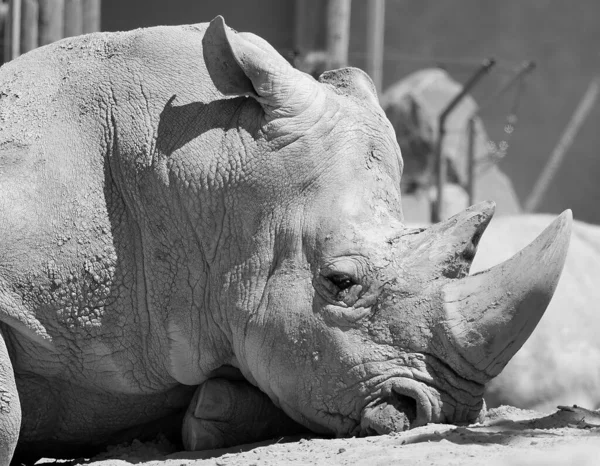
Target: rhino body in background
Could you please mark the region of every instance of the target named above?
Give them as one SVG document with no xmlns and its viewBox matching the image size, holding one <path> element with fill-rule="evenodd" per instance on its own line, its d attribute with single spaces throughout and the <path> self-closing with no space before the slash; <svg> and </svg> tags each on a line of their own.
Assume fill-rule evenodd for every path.
<svg viewBox="0 0 600 466">
<path fill-rule="evenodd" d="M 3 66 L 0 74 L 0 464 L 7 464 L 15 449 L 19 460 L 54 455 L 86 455 L 108 443 L 153 435 L 160 430 L 181 429 L 186 448 L 197 449 L 230 445 L 299 428 L 290 421 L 282 432 L 280 420 L 287 416 L 314 432 L 343 436 L 393 432 L 431 422 L 473 422 L 481 414 L 484 385 L 501 370 L 534 329 L 553 293 L 566 255 L 571 220 L 567 211 L 519 255 L 483 274 L 467 276 L 479 240 L 494 211 L 486 202 L 426 230 L 407 228 L 403 223 L 400 187 L 402 161 L 392 128 L 379 105 L 372 83 L 363 72 L 350 68 L 324 73 L 318 81 L 292 68 L 268 43 L 251 34 L 234 33 L 219 16 L 212 23 L 70 38 L 36 50 Z"/>
<path fill-rule="evenodd" d="M 571 242 L 564 269 L 553 298 L 543 318 L 529 339 L 497 378 L 492 380 L 486 390 L 486 399 L 489 407 L 505 404 L 544 411 L 554 410 L 556 406 L 576 404 L 591 409 L 600 409 L 600 315 L 598 311 L 600 300 L 600 288 L 597 281 L 600 276 L 600 226 L 574 221 Z M 472 267 L 472 273 L 489 268 L 504 261 L 534 238 L 551 221 L 551 216 L 539 214 L 499 217 L 493 219 L 479 245 L 478 253 Z"/>
<path fill-rule="evenodd" d="M 597 284 L 600 273 L 600 227 L 575 221 L 570 249 L 563 274 L 552 301 L 540 324 L 527 342 L 498 377 L 492 380 L 485 391 L 488 408 L 504 404 L 545 411 L 555 409 L 557 405 L 576 404 L 591 408 L 600 408 L 600 319 L 597 312 L 600 299 L 600 288 Z M 430 220 L 431 192 L 417 187 L 428 183 L 427 174 L 434 168 L 433 157 L 439 113 L 462 88 L 444 70 L 426 69 L 414 73 L 388 88 L 380 100 L 395 129 L 405 164 L 403 178 L 403 209 L 406 223 L 423 224 Z M 506 260 L 536 237 L 551 220 L 548 215 L 520 215 L 521 208 L 510 181 L 491 157 L 488 137 L 480 117 L 476 118 L 475 147 L 476 171 L 475 200 L 492 199 L 497 203 L 496 215 L 479 245 L 479 252 L 473 264 L 472 272 L 484 270 Z M 468 204 L 467 192 L 462 188 L 467 182 L 467 121 L 477 109 L 477 104 L 471 96 L 467 96 L 449 116 L 443 152 L 450 166 L 449 181 L 445 186 L 443 214 L 448 216 L 460 211 Z"/>
<path fill-rule="evenodd" d="M 462 86 L 441 69 L 424 69 L 411 74 L 388 88 L 381 97 L 381 104 L 393 126 L 401 149 L 405 165 L 402 183 L 404 214 L 407 221 L 417 223 L 430 221 L 430 204 L 435 195 L 429 188 L 434 179 L 435 162 L 434 158 L 439 116 L 446 106 L 461 91 Z M 441 150 L 448 163 L 448 177 L 442 210 L 442 218 L 446 218 L 459 212 L 469 205 L 466 191 L 468 172 L 468 120 L 479 108 L 472 96 L 467 95 L 449 115 L 446 121 L 446 134 Z M 497 205 L 496 215 L 507 215 L 521 213 L 521 207 L 509 177 L 498 167 L 498 155 L 492 151 L 488 135 L 480 118 L 475 117 L 474 153 L 475 161 L 475 181 L 474 201 L 493 200 Z"/>
</svg>

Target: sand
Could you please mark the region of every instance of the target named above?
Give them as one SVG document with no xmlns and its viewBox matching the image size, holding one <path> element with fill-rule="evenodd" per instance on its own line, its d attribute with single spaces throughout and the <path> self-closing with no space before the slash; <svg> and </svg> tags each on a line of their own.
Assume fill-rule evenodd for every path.
<svg viewBox="0 0 600 466">
<path fill-rule="evenodd" d="M 59 464 L 63 466 L 124 466 L 132 464 L 151 466 L 197 466 L 211 465 L 226 466 L 257 465 L 383 465 L 404 464 L 414 466 L 437 465 L 469 466 L 473 465 L 510 466 L 557 465 L 600 466 L 600 413 L 576 408 L 563 408 L 551 414 L 546 414 L 504 406 L 489 411 L 483 423 L 469 426 L 457 426 L 432 424 L 401 433 L 365 438 L 333 439 L 298 437 L 275 439 L 270 441 L 224 449 L 199 452 L 178 452 L 176 447 L 163 438 L 144 443 L 137 442 L 109 447 L 106 452 L 94 458 L 61 462 L 45 459 L 36 464 Z"/>
</svg>

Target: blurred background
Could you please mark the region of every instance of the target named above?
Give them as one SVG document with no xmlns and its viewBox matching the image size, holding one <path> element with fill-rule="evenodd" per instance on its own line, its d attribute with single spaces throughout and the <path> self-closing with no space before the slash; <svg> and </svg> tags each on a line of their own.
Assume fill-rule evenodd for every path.
<svg viewBox="0 0 600 466">
<path fill-rule="evenodd" d="M 384 107 L 397 132 L 406 162 L 406 174 L 403 185 L 409 218 L 427 220 L 432 210 L 442 217 L 462 208 L 462 204 L 490 197 L 498 202 L 500 214 L 530 211 L 557 213 L 571 207 L 577 219 L 600 224 L 600 124 L 598 93 L 600 69 L 600 3 L 596 0 L 559 1 L 555 0 L 457 0 L 443 2 L 435 0 L 168 0 L 4 0 L 0 5 L 3 62 L 34 48 L 68 36 L 98 31 L 118 31 L 150 26 L 206 22 L 220 13 L 235 30 L 252 32 L 265 38 L 298 68 L 314 74 L 348 64 L 364 69 L 373 77 Z M 447 189 L 439 200 L 440 180 Z M 469 144 L 469 120 L 474 127 Z M 439 120 L 446 109 L 448 118 Z"/>
</svg>

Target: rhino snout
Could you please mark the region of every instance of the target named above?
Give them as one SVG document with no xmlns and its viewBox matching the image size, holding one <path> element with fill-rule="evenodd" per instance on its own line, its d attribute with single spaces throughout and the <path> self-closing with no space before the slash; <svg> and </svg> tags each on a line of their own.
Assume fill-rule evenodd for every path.
<svg viewBox="0 0 600 466">
<path fill-rule="evenodd" d="M 439 422 L 439 406 L 432 404 L 432 398 L 427 395 L 426 391 L 419 382 L 407 378 L 403 378 L 393 382 L 383 395 L 365 407 L 361 417 L 360 434 L 366 436 L 388 434 L 394 432 L 400 432 L 432 422 Z"/>
</svg>

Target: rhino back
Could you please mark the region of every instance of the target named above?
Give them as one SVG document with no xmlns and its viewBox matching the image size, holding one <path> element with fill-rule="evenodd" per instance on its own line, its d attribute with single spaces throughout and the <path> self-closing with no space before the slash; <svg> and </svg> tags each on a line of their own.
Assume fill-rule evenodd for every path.
<svg viewBox="0 0 600 466">
<path fill-rule="evenodd" d="M 82 248 L 95 249 L 90 245 L 96 242 L 95 232 L 107 228 L 106 218 L 102 219 L 103 205 L 103 169 L 102 150 L 106 145 L 102 122 L 98 120 L 99 110 L 90 102 L 89 95 L 94 86 L 88 77 L 95 66 L 95 60 L 70 60 L 67 46 L 63 44 L 40 49 L 2 67 L 0 75 L 0 205 L 0 276 L 6 285 L 0 286 L 2 320 L 10 319 L 9 325 L 25 330 L 37 321 L 42 303 L 48 304 L 59 299 L 59 295 L 51 296 L 53 289 L 59 288 L 57 268 L 73 266 Z M 34 333 L 41 333 L 47 342 L 52 338 L 37 325 Z M 73 63 L 81 61 L 81 68 Z"/>
<path fill-rule="evenodd" d="M 0 78 L 0 316 L 17 376 L 23 412 L 23 441 L 43 441 L 45 435 L 73 439 L 74 432 L 84 438 L 144 421 L 181 408 L 190 400 L 190 388 L 178 386 L 168 371 L 169 338 L 164 320 L 152 312 L 173 305 L 186 313 L 203 292 L 187 290 L 201 282 L 203 277 L 191 276 L 181 258 L 188 252 L 188 261 L 201 260 L 189 252 L 190 236 L 172 237 L 173 231 L 182 229 L 171 202 L 179 202 L 181 193 L 169 191 L 169 184 L 189 185 L 191 179 L 210 188 L 220 156 L 219 143 L 226 129 L 236 126 L 234 115 L 245 99 L 222 100 L 210 78 L 203 61 L 202 41 L 205 25 L 89 35 L 67 39 L 36 50 L 2 67 Z M 98 424 L 96 434 L 83 425 L 90 416 L 112 420 Z M 81 392 L 98 413 L 82 416 Z M 53 419 L 71 413 L 59 432 L 53 432 Z M 54 399 L 45 387 L 51 383 L 60 397 Z M 189 167 L 193 174 L 174 179 Z M 113 409 L 107 410 L 106 397 L 111 397 Z M 199 331 L 195 321 L 188 332 Z M 163 249 L 152 243 L 157 237 Z"/>
<path fill-rule="evenodd" d="M 0 219 L 0 319 L 29 337 L 23 344 L 34 341 L 63 354 L 71 348 L 96 371 L 104 363 L 108 372 L 120 373 L 125 365 L 129 371 L 134 355 L 157 342 L 146 341 L 150 323 L 139 314 L 146 314 L 149 266 L 144 265 L 143 229 L 138 220 L 157 208 L 164 213 L 169 209 L 154 182 L 167 174 L 163 154 L 170 154 L 228 119 L 239 104 L 211 106 L 217 91 L 211 83 L 202 58 L 202 37 L 205 26 L 158 28 L 121 33 L 97 34 L 67 39 L 36 50 L 4 66 L 0 72 Z M 49 372 L 58 371 L 54 356 L 41 357 L 34 344 L 20 360 L 27 368 Z M 199 149 L 196 164 L 213 163 L 217 154 Z M 205 149 L 219 136 L 209 134 L 196 144 Z M 163 286 L 171 284 L 174 277 L 162 279 Z M 160 374 L 161 361 L 151 360 Z M 123 340 L 131 347 L 123 355 Z M 153 200 L 149 206 L 139 207 L 146 200 Z M 112 389 L 119 385 L 106 378 Z M 165 342 L 154 345 L 158 353 Z M 123 380 L 121 390 L 131 390 Z M 81 343 L 92 337 L 94 344 Z M 97 354 L 107 355 L 98 363 Z M 125 339 L 123 332 L 135 333 Z M 186 308 L 185 296 L 180 304 Z"/>
</svg>

